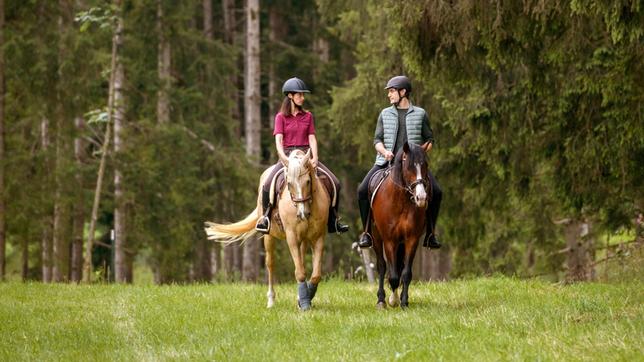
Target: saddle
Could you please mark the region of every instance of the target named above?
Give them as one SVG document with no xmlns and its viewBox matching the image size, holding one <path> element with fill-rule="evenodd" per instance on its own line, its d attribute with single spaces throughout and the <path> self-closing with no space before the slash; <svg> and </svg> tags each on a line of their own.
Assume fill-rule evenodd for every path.
<svg viewBox="0 0 644 362">
<path fill-rule="evenodd" d="M 370 207 L 372 207 L 374 198 L 378 191 L 381 185 L 390 173 L 391 169 L 390 168 L 386 168 L 377 171 L 372 175 L 368 183 L 368 195 L 370 203 Z"/>
<path fill-rule="evenodd" d="M 274 177 L 271 183 L 270 192 L 270 203 L 274 205 L 274 209 L 277 209 L 278 205 L 276 201 L 286 185 L 286 180 L 284 172 L 285 172 L 286 168 L 281 168 Z M 331 207 L 335 207 L 337 200 L 337 191 L 331 177 L 322 169 L 318 167 L 316 171 L 317 171 L 317 176 L 327 193 L 331 199 Z"/>
</svg>

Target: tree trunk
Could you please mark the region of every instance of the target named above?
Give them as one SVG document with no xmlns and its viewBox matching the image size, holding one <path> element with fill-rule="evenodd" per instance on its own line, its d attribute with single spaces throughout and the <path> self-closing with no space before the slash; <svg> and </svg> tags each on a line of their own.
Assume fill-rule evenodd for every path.
<svg viewBox="0 0 644 362">
<path fill-rule="evenodd" d="M 63 172 L 60 168 L 60 164 L 57 162 L 56 178 L 59 179 L 55 182 L 56 186 L 53 225 L 52 259 L 53 259 L 52 277 L 54 282 L 63 282 L 67 281 L 69 258 L 69 244 L 67 238 L 68 233 L 67 226 L 68 217 L 69 217 L 67 206 L 62 199 L 62 193 L 63 183 L 59 174 Z M 64 157 L 61 153 L 57 152 L 57 158 Z M 62 148 L 62 145 L 57 145 L 57 148 Z"/>
<path fill-rule="evenodd" d="M 86 282 L 91 282 L 92 268 L 92 253 L 99 205 L 105 168 L 105 163 L 111 137 L 111 129 L 113 118 L 115 98 L 115 82 L 117 70 L 117 64 L 118 46 L 120 42 L 123 23 L 122 16 L 119 14 L 117 26 L 113 37 L 108 95 L 108 119 L 101 152 L 101 156 L 97 178 L 89 229 L 84 265 L 84 274 Z M 115 0 L 114 3 L 116 8 L 120 9 L 120 0 Z"/>
<path fill-rule="evenodd" d="M 55 186 L 53 236 L 53 281 L 58 282 L 64 282 L 68 280 L 69 270 L 69 230 L 68 223 L 70 215 L 67 199 L 67 182 L 64 178 L 64 171 L 68 166 L 68 123 L 66 119 L 64 90 L 61 83 L 67 75 L 62 72 L 64 62 L 67 53 L 66 40 L 67 27 L 71 19 L 72 10 L 69 3 L 64 0 L 59 0 L 58 5 L 59 9 L 58 26 L 58 64 L 57 77 L 59 83 L 56 87 L 56 100 L 55 111 L 56 124 L 55 139 L 56 155 L 54 176 L 55 180 Z"/>
<path fill-rule="evenodd" d="M 122 180 L 122 172 L 117 162 L 114 171 L 115 204 L 114 217 L 114 280 L 118 283 L 132 283 L 132 273 L 129 260 L 130 256 L 127 252 L 127 229 L 126 225 L 127 213 L 127 204 L 124 198 L 124 188 Z M 124 105 L 125 101 L 123 92 L 124 76 L 124 68 L 117 51 L 116 57 L 115 72 L 113 87 L 113 93 L 114 101 L 113 108 L 114 112 L 113 116 L 114 124 L 114 153 L 116 159 L 123 150 L 123 129 L 125 120 Z M 117 49 L 122 48 L 123 17 L 119 16 L 117 28 L 114 41 Z"/>
<path fill-rule="evenodd" d="M 41 252 L 42 282 L 47 283 L 51 282 L 52 278 L 52 242 L 51 238 L 52 220 L 50 212 L 50 207 L 46 205 L 43 215 L 42 227 Z M 49 148 L 49 121 L 46 117 L 41 120 L 41 146 L 44 156 L 44 168 L 47 170 L 43 181 L 43 195 L 46 195 L 49 191 L 49 179 L 51 172 L 50 158 L 48 154 Z"/>
<path fill-rule="evenodd" d="M 222 8 L 224 24 L 224 39 L 225 43 L 231 46 L 235 46 L 236 42 L 236 10 L 235 0 L 222 0 Z M 231 74 L 229 79 L 230 87 L 233 91 L 230 92 L 231 100 L 230 116 L 233 120 L 235 125 L 234 130 L 237 137 L 241 139 L 242 133 L 242 121 L 240 111 L 240 99 L 238 91 L 239 87 L 239 81 L 236 73 Z"/>
<path fill-rule="evenodd" d="M 260 94 L 260 57 L 259 42 L 260 38 L 259 25 L 259 0 L 248 0 L 246 11 L 246 50 L 244 99 L 245 117 L 245 133 L 246 153 L 256 162 L 261 151 L 260 132 L 261 125 L 260 120 L 260 105 L 261 101 Z"/>
<path fill-rule="evenodd" d="M 430 268 L 429 255 L 427 249 L 419 245 L 416 255 L 416 260 L 418 261 L 413 264 L 419 266 L 418 273 L 413 275 L 418 275 L 418 279 L 424 281 L 429 280 Z M 422 240 L 419 242 L 422 243 Z"/>
<path fill-rule="evenodd" d="M 222 0 L 222 9 L 224 24 L 224 39 L 227 44 L 234 46 L 236 35 L 236 13 L 235 0 Z M 241 119 L 239 109 L 239 95 L 237 91 L 238 87 L 238 83 L 236 74 L 231 74 L 229 80 L 230 88 L 234 91 L 230 92 L 231 98 L 230 116 L 235 124 L 235 134 L 241 139 Z M 232 280 L 236 272 L 240 273 L 241 269 L 237 268 L 236 257 L 238 253 L 239 245 L 229 245 L 222 248 L 224 273 L 227 280 Z"/>
<path fill-rule="evenodd" d="M 29 239 L 25 236 L 22 241 L 21 249 L 21 277 L 23 282 L 28 280 L 29 278 Z"/>
<path fill-rule="evenodd" d="M 432 250 L 419 246 L 417 253 L 419 261 L 419 280 L 438 281 L 446 281 L 449 277 L 449 273 L 451 270 L 451 253 L 449 247 L 444 246 L 439 250 Z"/>
<path fill-rule="evenodd" d="M 268 94 L 269 119 L 270 129 L 274 129 L 274 117 L 279 108 L 281 98 L 281 92 L 279 88 L 279 80 L 275 71 L 276 59 L 275 55 L 278 53 L 277 43 L 283 38 L 286 31 L 283 16 L 280 12 L 277 4 L 272 3 L 269 8 L 269 55 L 270 59 L 268 69 L 268 88 L 269 96 Z M 276 152 L 271 147 L 271 153 L 274 154 Z"/>
<path fill-rule="evenodd" d="M 70 280 L 74 282 L 79 282 L 82 280 L 83 246 L 83 238 L 85 210 L 84 206 L 82 166 L 84 161 L 84 151 L 85 143 L 82 138 L 84 127 L 84 119 L 76 116 L 75 123 L 77 134 L 74 141 L 74 149 L 76 165 L 75 180 L 76 195 L 73 210 L 71 261 L 71 268 Z"/>
<path fill-rule="evenodd" d="M 203 28 L 204 34 L 208 40 L 213 40 L 213 26 L 212 22 L 213 16 L 212 0 L 203 0 Z"/>
<path fill-rule="evenodd" d="M 168 123 L 170 118 L 170 102 L 169 93 L 171 85 L 171 48 L 169 40 L 167 39 L 166 30 L 164 24 L 164 11 L 162 3 L 162 0 L 157 0 L 157 30 L 159 39 L 158 50 L 158 69 L 159 85 L 157 104 L 157 119 L 160 124 Z"/>
<path fill-rule="evenodd" d="M 358 252 L 362 255 L 361 256 L 363 263 L 363 265 L 367 279 L 370 284 L 374 284 L 376 280 L 375 277 L 374 270 L 376 270 L 376 266 L 377 262 L 375 255 L 373 255 L 371 249 L 365 249 L 359 248 Z"/>
<path fill-rule="evenodd" d="M 259 0 L 248 0 L 246 11 L 246 47 L 245 86 L 245 121 L 246 153 L 253 161 L 257 162 L 261 156 L 261 151 L 260 134 L 261 122 L 260 105 L 261 101 L 260 94 L 260 61 L 259 44 L 260 38 L 259 15 Z M 259 277 L 259 243 L 252 240 L 244 245 L 243 258 L 242 279 L 246 281 L 256 281 Z"/>
<path fill-rule="evenodd" d="M 566 265 L 567 267 L 566 282 L 572 282 L 593 280 L 594 272 L 594 268 L 592 265 L 593 239 L 590 232 L 590 224 L 586 222 L 577 219 L 573 219 L 568 221 L 565 225 L 564 233 L 567 245 L 567 254 Z"/>
<path fill-rule="evenodd" d="M 444 281 L 449 280 L 449 274 L 451 270 L 452 263 L 450 247 L 444 245 L 439 251 L 438 272 L 438 276 L 439 280 Z"/>
<path fill-rule="evenodd" d="M 216 248 L 212 248 L 212 243 L 205 238 L 201 238 L 195 241 L 195 251 L 192 269 L 194 275 L 190 278 L 195 281 L 206 282 L 211 281 L 213 272 L 212 261 L 213 259 L 218 266 L 217 260 L 219 253 L 219 244 Z M 214 39 L 212 20 L 212 0 L 203 0 L 203 30 L 205 38 L 211 43 Z M 214 106 L 212 97 L 208 97 L 207 106 L 209 113 L 212 113 Z M 207 65 L 208 80 L 211 73 L 211 67 Z"/>
<path fill-rule="evenodd" d="M 4 0 L 0 0 L 0 281 L 5 280 L 6 262 L 5 252 L 6 248 L 5 231 L 5 200 L 4 196 L 5 192 L 4 181 L 5 148 L 4 141 L 4 111 L 5 107 L 4 96 L 4 40 Z"/>
</svg>

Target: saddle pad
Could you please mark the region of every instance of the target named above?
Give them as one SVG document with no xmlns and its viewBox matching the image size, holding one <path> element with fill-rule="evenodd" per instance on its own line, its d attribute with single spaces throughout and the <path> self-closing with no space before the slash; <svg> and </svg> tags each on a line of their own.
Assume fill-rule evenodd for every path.
<svg viewBox="0 0 644 362">
<path fill-rule="evenodd" d="M 317 176 L 327 193 L 331 198 L 331 206 L 335 206 L 337 198 L 335 186 L 330 178 L 322 169 L 318 168 L 317 171 Z M 280 170 L 273 181 L 273 186 L 275 186 L 271 188 L 275 191 L 271 195 L 271 203 L 275 205 L 275 209 L 277 209 L 278 203 L 272 200 L 278 200 L 281 193 L 286 185 L 285 171 L 283 173 L 284 168 Z"/>
<path fill-rule="evenodd" d="M 385 168 L 387 169 L 382 169 L 375 172 L 371 177 L 368 183 L 368 194 L 370 202 L 370 206 L 373 202 L 373 199 L 379 188 L 382 183 L 390 173 L 390 168 Z"/>
</svg>

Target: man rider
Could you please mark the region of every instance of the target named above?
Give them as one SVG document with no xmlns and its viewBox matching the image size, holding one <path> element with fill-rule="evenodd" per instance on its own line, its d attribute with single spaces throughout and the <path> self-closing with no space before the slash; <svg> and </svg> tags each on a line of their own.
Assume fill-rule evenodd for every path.
<svg viewBox="0 0 644 362">
<path fill-rule="evenodd" d="M 432 147 L 434 140 L 427 113 L 423 108 L 412 105 L 409 99 L 412 89 L 410 80 L 404 74 L 390 79 L 385 88 L 388 92 L 388 96 L 391 106 L 383 109 L 380 114 L 377 123 L 374 139 L 374 144 L 377 154 L 375 164 L 362 181 L 358 189 L 358 202 L 364 231 L 361 235 L 358 244 L 361 248 L 371 247 L 373 242 L 367 222 L 369 217 L 370 203 L 368 195 L 368 184 L 371 177 L 376 171 L 386 168 L 388 164 L 406 141 L 411 143 L 422 144 L 430 141 L 429 151 Z M 427 172 L 432 184 L 432 197 L 426 212 L 427 224 L 425 239 L 423 245 L 434 249 L 442 247 L 435 234 L 435 228 L 442 197 L 442 191 L 432 174 Z"/>
</svg>

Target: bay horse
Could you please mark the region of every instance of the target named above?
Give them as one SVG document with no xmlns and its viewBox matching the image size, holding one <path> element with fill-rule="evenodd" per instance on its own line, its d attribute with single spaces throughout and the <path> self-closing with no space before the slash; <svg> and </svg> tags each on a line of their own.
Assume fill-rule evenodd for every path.
<svg viewBox="0 0 644 362">
<path fill-rule="evenodd" d="M 286 185 L 277 202 L 278 207 L 272 211 L 270 232 L 262 237 L 266 251 L 265 260 L 268 276 L 267 308 L 271 308 L 275 303 L 274 278 L 273 272 L 275 243 L 276 239 L 286 240 L 295 268 L 295 278 L 298 283 L 298 305 L 301 310 L 311 309 L 311 302 L 316 293 L 321 274 L 324 241 L 327 231 L 327 221 L 331 199 L 310 162 L 311 151 L 294 150 L 290 153 L 285 171 Z M 260 178 L 258 192 L 257 207 L 242 220 L 232 224 L 219 224 L 207 222 L 205 229 L 209 239 L 217 242 L 228 243 L 239 241 L 244 242 L 256 235 L 255 224 L 262 215 L 262 186 L 273 168 L 265 170 Z M 310 246 L 313 252 L 312 271 L 310 279 L 306 281 L 305 259 L 306 249 Z"/>
<path fill-rule="evenodd" d="M 384 285 L 385 271 L 389 271 L 389 282 L 392 292 L 388 301 L 389 306 L 396 307 L 399 303 L 403 309 L 408 307 L 408 295 L 409 285 L 412 279 L 412 265 L 420 238 L 426 229 L 426 215 L 425 210 L 428 205 L 431 192 L 431 183 L 427 182 L 428 178 L 428 168 L 426 153 L 430 144 L 426 143 L 421 146 L 405 142 L 395 157 L 393 164 L 389 169 L 389 173 L 380 186 L 372 201 L 372 218 L 373 222 L 372 233 L 374 242 L 373 247 L 377 257 L 377 267 L 379 274 L 379 283 L 377 308 L 382 309 L 386 308 Z M 402 282 L 402 292 L 399 299 L 397 289 Z"/>
</svg>

